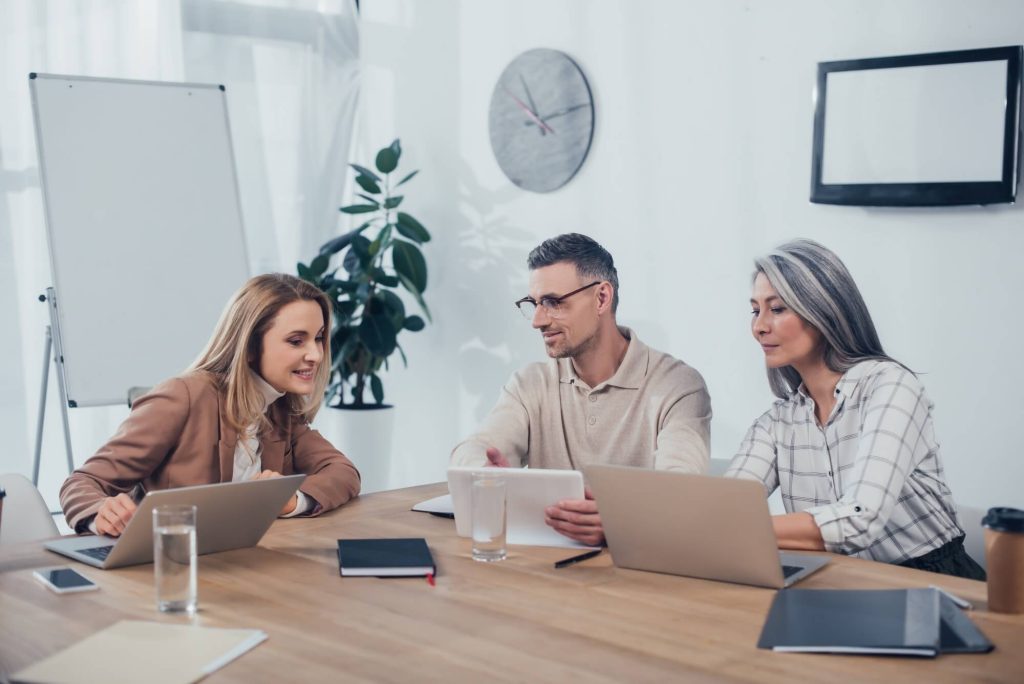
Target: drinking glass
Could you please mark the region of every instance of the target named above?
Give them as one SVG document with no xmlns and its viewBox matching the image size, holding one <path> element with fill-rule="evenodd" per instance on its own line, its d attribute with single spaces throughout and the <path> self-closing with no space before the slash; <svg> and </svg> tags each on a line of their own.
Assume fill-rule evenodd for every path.
<svg viewBox="0 0 1024 684">
<path fill-rule="evenodd" d="M 500 561 L 506 558 L 507 485 L 505 479 L 496 473 L 475 473 L 472 478 L 471 497 L 472 539 L 472 556 L 474 560 L 485 562 Z"/>
<path fill-rule="evenodd" d="M 197 607 L 197 572 L 196 505 L 166 505 L 153 508 L 153 531 L 154 565 L 157 607 L 162 612 L 185 612 L 193 615 Z"/>
</svg>

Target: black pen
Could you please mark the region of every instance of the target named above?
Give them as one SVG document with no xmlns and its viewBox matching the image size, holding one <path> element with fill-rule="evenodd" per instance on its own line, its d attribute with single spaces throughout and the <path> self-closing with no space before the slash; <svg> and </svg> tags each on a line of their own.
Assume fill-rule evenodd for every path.
<svg viewBox="0 0 1024 684">
<path fill-rule="evenodd" d="M 603 550 L 603 548 L 592 550 L 578 555 L 555 562 L 553 566 L 557 569 L 563 568 L 568 566 L 594 557 L 600 554 Z"/>
</svg>

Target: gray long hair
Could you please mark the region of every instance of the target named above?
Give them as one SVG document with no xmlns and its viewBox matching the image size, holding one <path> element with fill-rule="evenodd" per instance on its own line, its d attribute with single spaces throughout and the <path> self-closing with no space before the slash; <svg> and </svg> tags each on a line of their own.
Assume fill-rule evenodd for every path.
<svg viewBox="0 0 1024 684">
<path fill-rule="evenodd" d="M 838 256 L 822 245 L 807 239 L 797 239 L 781 245 L 765 256 L 755 259 L 755 279 L 758 273 L 763 273 L 786 305 L 821 334 L 824 344 L 824 363 L 834 372 L 844 373 L 859 362 L 866 360 L 885 360 L 899 363 L 885 353 L 866 305 L 850 273 Z M 779 398 L 789 398 L 802 382 L 800 375 L 791 365 L 767 370 L 771 390 Z"/>
</svg>

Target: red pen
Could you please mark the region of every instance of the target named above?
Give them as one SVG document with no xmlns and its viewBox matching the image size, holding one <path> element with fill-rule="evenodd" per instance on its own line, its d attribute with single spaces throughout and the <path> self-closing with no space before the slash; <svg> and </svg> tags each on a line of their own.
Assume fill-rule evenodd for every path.
<svg viewBox="0 0 1024 684">
<path fill-rule="evenodd" d="M 426 580 L 431 587 L 437 586 L 435 584 L 435 579 L 433 574 L 429 572 L 426 576 Z"/>
</svg>

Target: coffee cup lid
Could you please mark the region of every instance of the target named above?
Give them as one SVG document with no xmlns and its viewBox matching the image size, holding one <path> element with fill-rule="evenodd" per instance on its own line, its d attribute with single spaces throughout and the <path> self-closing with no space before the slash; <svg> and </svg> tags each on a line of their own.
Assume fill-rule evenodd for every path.
<svg viewBox="0 0 1024 684">
<path fill-rule="evenodd" d="M 995 507 L 990 509 L 982 521 L 983 526 L 996 531 L 1003 532 L 1024 533 L 1024 511 L 1018 509 L 1006 507 Z"/>
</svg>

